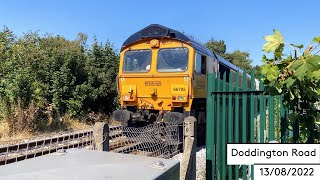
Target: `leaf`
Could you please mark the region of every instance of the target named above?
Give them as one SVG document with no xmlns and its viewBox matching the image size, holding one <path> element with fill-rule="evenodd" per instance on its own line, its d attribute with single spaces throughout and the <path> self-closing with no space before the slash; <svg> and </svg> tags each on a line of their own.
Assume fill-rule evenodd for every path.
<svg viewBox="0 0 320 180">
<path fill-rule="evenodd" d="M 283 90 L 282 91 L 282 87 L 279 83 L 275 83 L 275 88 L 277 91 L 277 92 L 281 94 Z M 275 82 L 277 82 L 276 80 Z"/>
<path fill-rule="evenodd" d="M 294 93 L 295 97 L 298 97 L 300 99 L 301 98 L 300 91 L 299 89 L 294 89 Z"/>
<path fill-rule="evenodd" d="M 270 70 L 270 72 L 268 76 L 268 79 L 271 81 L 276 80 L 279 75 L 279 70 L 277 66 L 273 66 Z"/>
<path fill-rule="evenodd" d="M 283 55 L 284 44 L 282 42 L 278 47 L 277 49 L 276 47 L 276 51 L 275 49 L 274 54 L 275 58 L 279 59 L 283 59 L 281 58 Z"/>
<path fill-rule="evenodd" d="M 320 60 L 320 56 L 314 55 L 316 56 L 309 56 L 304 60 L 297 60 L 292 64 L 291 69 L 296 71 L 294 75 L 300 80 L 302 80 L 303 77 L 307 75 L 307 72 L 311 72 L 318 69 L 320 65 L 319 66 Z"/>
<path fill-rule="evenodd" d="M 267 75 L 271 67 L 271 65 L 269 64 L 265 64 L 261 66 L 261 71 L 260 71 L 262 75 L 265 75 L 266 77 L 266 73 Z"/>
<path fill-rule="evenodd" d="M 270 64 L 263 64 L 265 65 L 261 66 L 261 74 L 265 76 L 267 80 L 271 82 L 276 80 L 278 78 L 279 74 L 279 70 L 277 66 L 273 66 Z"/>
<path fill-rule="evenodd" d="M 292 92 L 290 90 L 289 92 L 290 96 L 290 100 L 293 100 L 295 98 Z"/>
<path fill-rule="evenodd" d="M 320 43 L 320 36 L 316 36 L 318 37 L 313 38 L 312 42 L 319 43 Z"/>
<path fill-rule="evenodd" d="M 279 31 L 278 30 L 274 30 L 274 34 L 273 35 L 265 36 L 264 39 L 268 42 L 266 43 L 265 43 L 263 47 L 263 51 L 268 52 L 272 52 L 276 50 L 280 45 L 281 44 L 283 44 L 283 37 Z"/>
<path fill-rule="evenodd" d="M 295 81 L 294 80 L 292 77 L 289 77 L 289 78 L 285 80 L 286 86 L 288 88 L 290 88 Z"/>
<path fill-rule="evenodd" d="M 295 70 L 303 64 L 303 61 L 299 59 L 300 60 L 295 60 L 290 68 L 291 70 Z"/>
<path fill-rule="evenodd" d="M 301 49 L 305 46 L 303 44 L 299 45 L 291 44 L 290 45 L 297 48 Z"/>
<path fill-rule="evenodd" d="M 265 56 L 267 55 L 263 55 L 262 60 L 263 63 L 266 63 L 268 60 L 269 59 Z"/>
<path fill-rule="evenodd" d="M 312 77 L 319 78 L 320 78 L 320 69 L 316 71 L 315 70 L 312 74 Z"/>
</svg>

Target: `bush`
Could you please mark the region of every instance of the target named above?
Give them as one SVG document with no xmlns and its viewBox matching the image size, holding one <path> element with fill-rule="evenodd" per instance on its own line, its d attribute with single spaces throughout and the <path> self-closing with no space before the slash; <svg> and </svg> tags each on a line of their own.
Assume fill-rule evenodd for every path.
<svg viewBox="0 0 320 180">
<path fill-rule="evenodd" d="M 320 40 L 320 36 L 314 38 L 308 47 L 303 50 L 304 46 L 302 45 L 296 45 L 285 42 L 282 34 L 278 31 L 274 29 L 274 34 L 265 37 L 266 42 L 263 48 L 264 52 L 273 52 L 273 57 L 269 58 L 264 55 L 263 60 L 264 63 L 261 67 L 261 72 L 264 77 L 263 81 L 266 86 L 266 90 L 272 95 L 282 95 L 282 102 L 289 111 L 289 129 L 293 129 L 294 127 L 299 134 L 294 134 L 293 138 L 293 142 L 312 143 L 318 143 L 320 138 L 320 122 L 318 105 L 320 97 L 320 58 L 319 54 Z M 292 48 L 294 52 L 294 55 L 285 56 L 284 51 L 286 47 Z"/>
<path fill-rule="evenodd" d="M 0 120 L 6 120 L 15 125 L 32 120 L 32 122 L 39 112 L 42 118 L 51 119 L 58 119 L 66 114 L 76 118 L 86 117 L 89 112 L 97 112 L 109 115 L 117 106 L 117 95 L 115 81 L 118 68 L 119 56 L 112 48 L 111 44 L 107 42 L 103 45 L 96 40 L 90 47 L 86 43 L 86 35 L 79 33 L 77 39 L 73 40 L 69 40 L 59 35 L 55 36 L 48 34 L 41 36 L 36 32 L 29 32 L 21 37 L 17 37 L 5 26 L 0 34 Z M 34 124 L 27 128 L 34 129 Z M 14 126 L 9 126 L 15 131 Z M 52 110 L 48 114 L 48 109 Z M 28 125 L 20 125 L 23 127 Z"/>
</svg>

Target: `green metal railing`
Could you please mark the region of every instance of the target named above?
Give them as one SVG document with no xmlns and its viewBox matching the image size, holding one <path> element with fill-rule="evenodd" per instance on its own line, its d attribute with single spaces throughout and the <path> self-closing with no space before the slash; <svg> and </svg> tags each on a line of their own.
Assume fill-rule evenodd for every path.
<svg viewBox="0 0 320 180">
<path fill-rule="evenodd" d="M 281 97 L 277 96 L 270 96 L 266 94 L 262 83 L 256 84 L 254 76 L 254 70 L 249 76 L 246 72 L 240 73 L 230 73 L 228 78 L 225 73 L 222 80 L 220 74 L 208 74 L 207 79 L 207 104 L 206 121 L 207 125 L 206 136 L 206 146 L 207 150 L 206 163 L 206 173 L 207 179 L 237 179 L 241 178 L 245 180 L 249 177 L 253 180 L 253 166 L 227 166 L 227 156 L 226 151 L 227 143 L 264 143 L 275 140 L 284 144 L 287 140 L 287 112 L 281 103 Z"/>
</svg>

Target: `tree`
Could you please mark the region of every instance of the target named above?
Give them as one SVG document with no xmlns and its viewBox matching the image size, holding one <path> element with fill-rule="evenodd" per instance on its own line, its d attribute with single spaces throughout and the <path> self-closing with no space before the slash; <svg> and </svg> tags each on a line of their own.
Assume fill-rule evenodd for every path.
<svg viewBox="0 0 320 180">
<path fill-rule="evenodd" d="M 89 77 L 88 82 L 94 87 L 96 91 L 94 91 L 95 97 L 91 103 L 90 108 L 94 111 L 102 111 L 107 113 L 111 113 L 118 105 L 117 100 L 117 87 L 115 81 L 116 81 L 116 77 L 118 73 L 119 63 L 119 54 L 115 53 L 111 44 L 107 41 L 104 46 L 95 39 L 91 49 L 89 50 L 88 55 L 88 60 L 86 64 L 86 67 L 88 71 Z"/>
<path fill-rule="evenodd" d="M 255 65 L 252 69 L 254 70 L 255 74 L 255 78 L 259 79 L 257 78 L 259 78 L 261 66 L 256 65 L 256 67 Z"/>
<path fill-rule="evenodd" d="M 252 68 L 251 64 L 253 60 L 249 59 L 249 53 L 240 51 L 239 50 L 235 50 L 235 51 L 231 53 L 227 53 L 223 55 L 224 58 L 233 64 L 237 66 L 242 69 L 251 70 Z"/>
<path fill-rule="evenodd" d="M 219 41 L 212 38 L 206 43 L 205 42 L 205 46 L 213 52 L 216 53 L 233 64 L 237 66 L 242 69 L 250 70 L 252 69 L 251 62 L 252 64 L 252 60 L 248 57 L 250 56 L 249 53 L 240 51 L 241 50 L 235 50 L 234 52 L 230 53 L 226 53 L 226 49 L 227 47 L 224 41 L 223 40 L 219 40 Z"/>
<path fill-rule="evenodd" d="M 223 56 L 226 52 L 226 45 L 224 41 L 222 40 L 218 40 L 220 41 L 213 39 L 215 38 L 211 38 L 206 44 L 205 42 L 205 46 L 213 52 L 217 53 L 218 55 Z"/>
</svg>

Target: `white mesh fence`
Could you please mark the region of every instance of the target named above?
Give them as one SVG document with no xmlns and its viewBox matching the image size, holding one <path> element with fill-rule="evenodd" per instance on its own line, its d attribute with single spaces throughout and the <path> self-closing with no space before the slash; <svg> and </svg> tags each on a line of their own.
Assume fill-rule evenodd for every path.
<svg viewBox="0 0 320 180">
<path fill-rule="evenodd" d="M 121 153 L 127 153 L 140 155 L 154 157 L 169 158 L 173 156 L 179 152 L 182 145 L 182 125 L 166 122 L 158 122 L 146 126 L 137 128 L 133 127 L 120 127 L 112 132 L 110 132 L 110 138 L 109 143 L 110 151 Z"/>
</svg>

